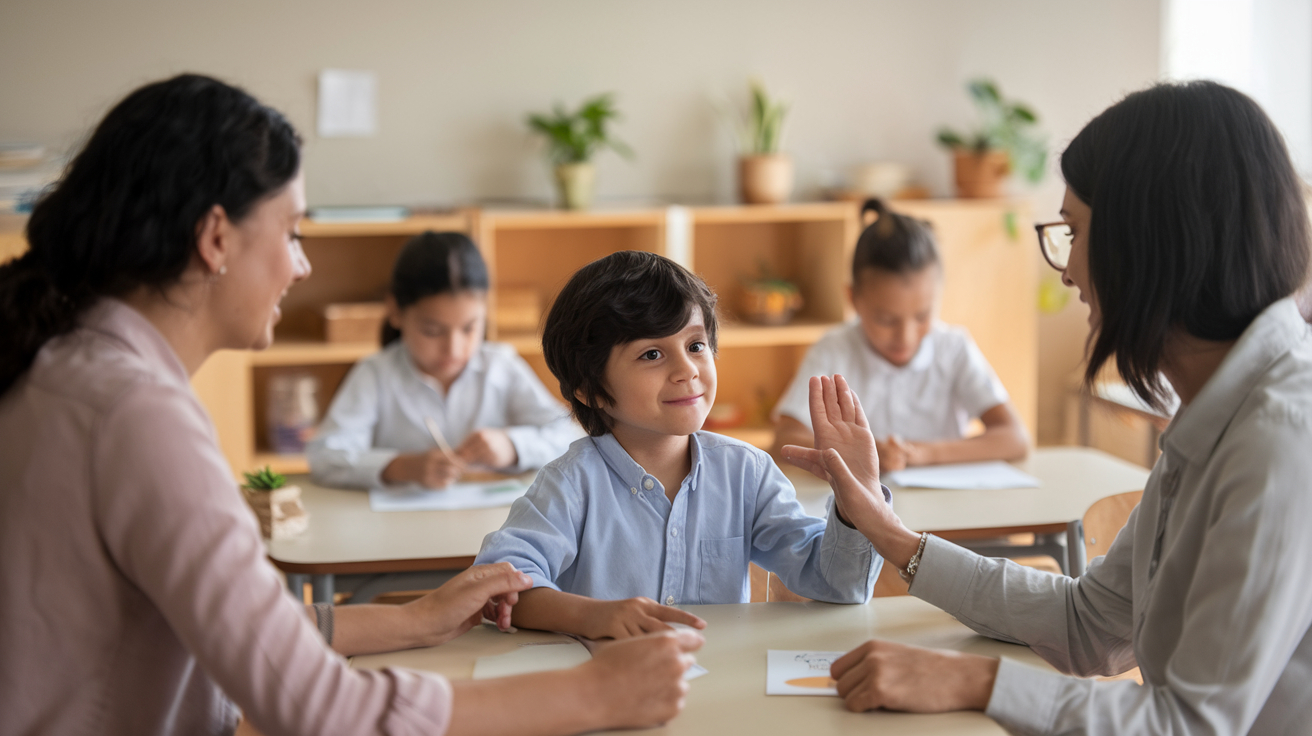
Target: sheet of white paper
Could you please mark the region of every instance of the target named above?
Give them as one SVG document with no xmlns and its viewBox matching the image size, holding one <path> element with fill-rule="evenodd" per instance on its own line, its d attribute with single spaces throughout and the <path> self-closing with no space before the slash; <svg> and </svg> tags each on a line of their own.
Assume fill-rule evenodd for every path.
<svg viewBox="0 0 1312 736">
<path fill-rule="evenodd" d="M 505 654 L 481 657 L 476 660 L 472 679 L 485 679 L 556 670 L 567 669 L 588 661 L 592 657 L 587 649 L 578 641 L 566 641 L 544 642 L 522 645 L 514 651 Z"/>
<path fill-rule="evenodd" d="M 372 511 L 381 512 L 434 510 L 454 510 L 495 507 L 509 505 L 527 491 L 528 485 L 513 479 L 479 483 L 458 483 L 443 489 L 430 489 L 417 486 L 405 486 L 393 488 L 377 488 L 370 490 L 370 507 Z"/>
<path fill-rule="evenodd" d="M 837 695 L 836 684 L 830 677 L 830 667 L 832 662 L 843 656 L 845 652 L 822 651 L 768 650 L 766 695 Z"/>
<path fill-rule="evenodd" d="M 376 99 L 377 79 L 372 72 L 362 71 L 326 69 L 320 72 L 318 90 L 318 134 L 322 137 L 367 137 L 376 133 Z"/>
<path fill-rule="evenodd" d="M 889 473 L 888 479 L 899 486 L 911 488 L 986 490 L 1040 487 L 1040 481 L 1002 461 L 988 462 L 940 465 L 910 468 Z"/>
</svg>

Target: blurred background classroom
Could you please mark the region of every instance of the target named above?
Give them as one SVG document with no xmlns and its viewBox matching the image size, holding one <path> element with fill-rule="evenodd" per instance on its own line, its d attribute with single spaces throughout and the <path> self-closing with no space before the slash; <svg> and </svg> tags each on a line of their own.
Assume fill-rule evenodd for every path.
<svg viewBox="0 0 1312 736">
<path fill-rule="evenodd" d="M 703 274 L 720 295 L 726 313 L 717 429 L 769 446 L 768 412 L 809 344 L 851 314 L 844 295 L 861 197 L 877 195 L 936 224 L 948 272 L 943 319 L 968 326 L 1001 376 L 1038 445 L 1089 444 L 1143 465 L 1152 463 L 1154 434 L 1162 424 L 1110 380 L 1091 397 L 1078 387 L 1088 313 L 1042 262 L 1031 224 L 1055 220 L 1063 190 L 1056 156 L 1086 120 L 1124 95 L 1161 79 L 1213 78 L 1254 95 L 1282 129 L 1301 174 L 1312 174 L 1312 3 L 1302 0 L 1121 0 L 1086 3 L 1045 0 L 810 0 L 618 2 L 602 0 L 447 0 L 225 2 L 9 0 L 0 11 L 0 235 L 0 261 L 22 251 L 23 213 L 110 104 L 143 83 L 190 70 L 236 83 L 287 115 L 303 134 L 307 197 L 316 216 L 303 227 L 315 276 L 289 293 L 275 348 L 258 355 L 220 353 L 195 378 L 235 473 L 268 464 L 286 472 L 304 472 L 297 430 L 313 427 L 351 363 L 376 350 L 377 303 L 395 252 L 408 236 L 428 228 L 464 230 L 476 239 L 495 271 L 489 337 L 513 343 L 542 372 L 537 329 L 555 290 L 578 265 L 618 248 L 643 248 L 665 253 Z M 943 127 L 970 132 L 1017 100 L 1038 119 L 1026 132 L 1047 153 L 1034 179 L 1015 171 L 991 197 L 960 199 L 953 151 L 939 140 Z M 569 158 L 526 122 L 530 113 L 569 112 L 603 92 L 618 115 L 607 122 L 618 151 L 589 151 L 594 191 L 586 207 L 565 211 L 556 165 Z M 752 140 L 752 84 L 783 106 L 771 143 Z M 742 188 L 755 153 L 786 161 L 765 174 L 764 194 Z M 781 310 L 756 291 L 785 283 Z M 999 91 L 1002 107 L 989 108 L 979 85 Z"/>
</svg>

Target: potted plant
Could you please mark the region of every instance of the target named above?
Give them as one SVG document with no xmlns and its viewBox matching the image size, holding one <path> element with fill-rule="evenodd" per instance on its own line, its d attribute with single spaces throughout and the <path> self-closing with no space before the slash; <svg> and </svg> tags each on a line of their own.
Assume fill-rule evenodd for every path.
<svg viewBox="0 0 1312 736">
<path fill-rule="evenodd" d="M 267 465 L 256 473 L 244 472 L 245 482 L 243 486 L 244 495 L 260 522 L 262 534 L 269 539 L 278 540 L 290 538 L 304 531 L 308 526 L 308 515 L 301 501 L 301 489 L 296 485 L 288 486 L 286 477 L 273 471 Z"/>
<path fill-rule="evenodd" d="M 751 204 L 773 204 L 786 201 L 792 193 L 794 175 L 792 161 L 787 155 L 779 152 L 783 124 L 787 111 L 786 103 L 771 99 L 759 79 L 751 82 L 751 101 L 748 113 L 739 126 L 740 157 L 739 162 L 739 188 L 742 201 Z"/>
<path fill-rule="evenodd" d="M 772 273 L 767 264 L 761 262 L 758 276 L 754 279 L 744 280 L 740 294 L 739 311 L 741 318 L 751 322 L 768 325 L 782 325 L 790 321 L 804 303 L 800 290 L 796 284 Z"/>
<path fill-rule="evenodd" d="M 632 158 L 632 151 L 626 144 L 610 136 L 607 130 L 608 123 L 619 116 L 612 93 L 604 93 L 583 101 L 578 110 L 571 113 L 558 103 L 554 105 L 551 114 L 530 114 L 527 119 L 530 129 L 545 136 L 548 144 L 548 156 L 554 166 L 554 173 L 562 208 L 578 210 L 589 208 L 595 189 L 595 170 L 591 162 L 594 155 L 602 149 L 610 148 L 626 158 Z"/>
<path fill-rule="evenodd" d="M 1046 172 L 1046 141 L 1035 129 L 1038 119 L 1032 108 L 1021 102 L 1004 98 L 995 83 L 987 79 L 976 79 L 967 83 L 967 89 L 981 116 L 981 123 L 973 132 L 964 136 L 949 128 L 940 129 L 937 138 L 939 143 L 954 152 L 955 180 L 958 196 L 965 198 L 984 198 L 1001 196 L 1003 182 L 1013 171 L 1021 174 L 1032 183 L 1040 182 Z"/>
</svg>

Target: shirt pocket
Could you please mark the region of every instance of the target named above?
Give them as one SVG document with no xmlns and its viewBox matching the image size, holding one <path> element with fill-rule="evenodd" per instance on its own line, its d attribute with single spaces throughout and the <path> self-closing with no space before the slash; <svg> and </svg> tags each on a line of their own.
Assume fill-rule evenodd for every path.
<svg viewBox="0 0 1312 736">
<path fill-rule="evenodd" d="M 701 540 L 699 544 L 700 570 L 700 585 L 699 590 L 700 602 L 704 604 L 733 603 L 747 602 L 748 598 L 745 594 L 747 583 L 746 554 L 744 536 L 723 539 Z"/>
</svg>

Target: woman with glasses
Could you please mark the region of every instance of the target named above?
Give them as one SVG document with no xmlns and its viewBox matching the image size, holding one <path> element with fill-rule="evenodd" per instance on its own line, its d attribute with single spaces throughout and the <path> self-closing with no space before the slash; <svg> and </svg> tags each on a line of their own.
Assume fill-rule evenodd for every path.
<svg viewBox="0 0 1312 736">
<path fill-rule="evenodd" d="M 847 515 L 910 582 L 910 593 L 939 606 L 982 634 L 1029 646 L 1066 675 L 1044 672 L 1004 660 L 869 641 L 834 663 L 832 673 L 849 708 L 924 711 L 979 709 L 1017 733 L 1304 734 L 1312 720 L 1312 532 L 1312 338 L 1293 297 L 1307 279 L 1310 228 L 1300 185 L 1279 132 L 1252 99 L 1213 82 L 1158 86 L 1130 95 L 1089 122 L 1064 153 L 1060 162 L 1067 186 L 1059 223 L 1038 226 L 1044 256 L 1091 308 L 1086 384 L 1108 360 L 1143 401 L 1160 408 L 1168 383 L 1181 400 L 1140 503 L 1106 555 L 1073 580 L 974 554 L 937 538 L 907 530 L 879 495 L 852 492 L 878 483 L 878 457 L 858 403 L 841 379 L 812 379 L 812 409 L 819 449 L 788 448 L 785 456 L 831 480 Z M 1144 682 L 1078 679 L 1124 672 L 1138 665 Z"/>
</svg>

